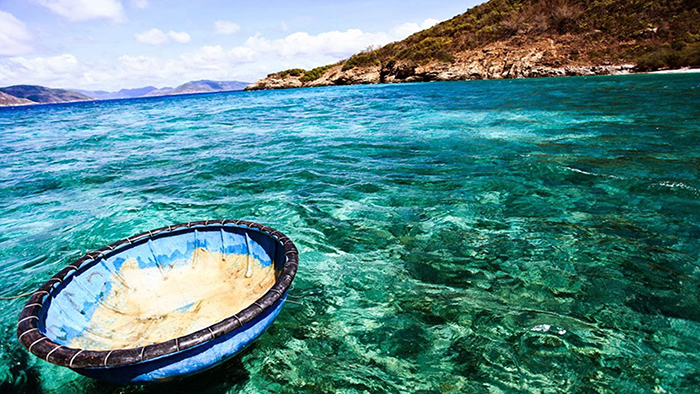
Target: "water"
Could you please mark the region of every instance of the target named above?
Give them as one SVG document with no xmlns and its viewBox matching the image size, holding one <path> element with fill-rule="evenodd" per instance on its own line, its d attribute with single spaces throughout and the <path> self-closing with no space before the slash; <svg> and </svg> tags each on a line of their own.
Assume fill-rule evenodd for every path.
<svg viewBox="0 0 700 394">
<path fill-rule="evenodd" d="M 207 393 L 522 392 L 692 393 L 700 388 L 700 74 L 686 74 L 340 87 L 71 104 L 0 110 L 0 296 L 7 297 L 34 290 L 61 268 L 87 251 L 148 229 L 205 218 L 249 219 L 272 226 L 291 236 L 301 251 L 301 265 L 286 307 L 271 329 L 248 351 L 219 368 L 176 384 L 120 388 L 98 383 L 28 355 L 15 340 L 15 323 L 25 299 L 0 300 L 0 392 L 132 393 L 182 390 Z"/>
</svg>

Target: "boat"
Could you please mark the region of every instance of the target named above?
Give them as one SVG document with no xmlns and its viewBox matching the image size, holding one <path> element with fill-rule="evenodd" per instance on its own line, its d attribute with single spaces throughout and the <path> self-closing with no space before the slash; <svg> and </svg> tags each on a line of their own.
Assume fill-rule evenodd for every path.
<svg viewBox="0 0 700 394">
<path fill-rule="evenodd" d="M 298 252 L 293 242 L 282 233 L 264 225 L 242 220 L 206 220 L 163 227 L 124 239 L 83 256 L 60 271 L 32 294 L 18 318 L 17 335 L 20 342 L 29 352 L 48 362 L 69 368 L 85 376 L 115 384 L 136 384 L 166 381 L 195 374 L 211 368 L 235 356 L 261 336 L 281 311 L 298 267 Z"/>
</svg>

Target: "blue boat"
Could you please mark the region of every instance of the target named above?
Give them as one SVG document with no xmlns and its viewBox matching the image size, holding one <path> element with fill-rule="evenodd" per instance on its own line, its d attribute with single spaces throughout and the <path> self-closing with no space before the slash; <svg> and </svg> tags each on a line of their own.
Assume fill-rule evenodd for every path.
<svg viewBox="0 0 700 394">
<path fill-rule="evenodd" d="M 292 241 L 281 233 L 269 227 L 246 221 L 223 220 L 215 221 L 208 220 L 164 227 L 127 238 L 85 255 L 60 271 L 33 294 L 20 314 L 17 330 L 19 341 L 29 352 L 46 361 L 69 368 L 86 376 L 117 384 L 128 384 L 163 381 L 194 374 L 213 367 L 231 358 L 255 341 L 272 323 L 282 308 L 298 266 L 298 252 Z"/>
</svg>

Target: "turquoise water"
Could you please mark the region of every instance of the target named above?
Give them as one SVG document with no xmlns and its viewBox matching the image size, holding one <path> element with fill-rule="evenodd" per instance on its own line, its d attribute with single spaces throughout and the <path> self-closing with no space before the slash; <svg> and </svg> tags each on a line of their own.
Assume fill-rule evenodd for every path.
<svg viewBox="0 0 700 394">
<path fill-rule="evenodd" d="M 217 369 L 172 385 L 118 388 L 93 381 L 28 355 L 15 340 L 15 321 L 26 299 L 0 300 L 0 392 L 83 393 L 197 392 L 214 393 L 534 392 L 693 393 L 700 382 L 700 74 L 688 74 L 362 86 L 222 94 L 0 109 L 0 297 L 31 291 L 84 252 L 154 227 L 208 218 L 249 219 L 272 226 L 291 236 L 301 251 L 301 264 L 288 303 L 271 329 L 248 351 Z"/>
</svg>

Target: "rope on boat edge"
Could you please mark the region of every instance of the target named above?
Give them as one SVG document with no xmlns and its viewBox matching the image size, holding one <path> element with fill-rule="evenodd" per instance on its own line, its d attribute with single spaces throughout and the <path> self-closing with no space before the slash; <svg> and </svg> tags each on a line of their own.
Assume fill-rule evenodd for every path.
<svg viewBox="0 0 700 394">
<path fill-rule="evenodd" d="M 11 300 L 26 297 L 31 295 L 35 292 L 33 291 L 29 291 L 31 292 L 23 293 L 18 295 L 12 296 L 0 297 L 0 300 Z"/>
</svg>

